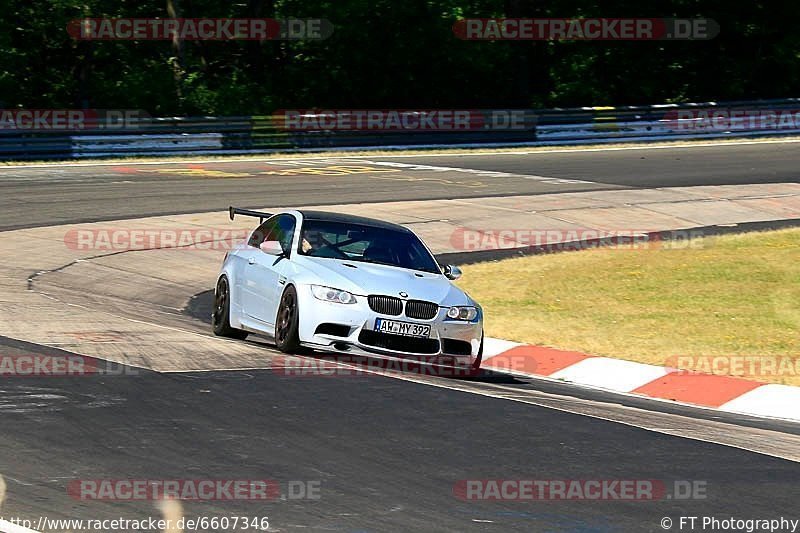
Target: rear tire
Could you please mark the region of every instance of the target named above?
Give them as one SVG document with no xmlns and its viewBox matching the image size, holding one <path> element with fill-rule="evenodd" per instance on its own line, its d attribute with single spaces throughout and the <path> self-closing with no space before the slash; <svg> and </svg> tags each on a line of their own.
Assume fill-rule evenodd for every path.
<svg viewBox="0 0 800 533">
<path fill-rule="evenodd" d="M 248 332 L 234 328 L 230 324 L 230 290 L 228 280 L 226 276 L 222 276 L 218 281 L 215 293 L 214 302 L 214 306 L 212 314 L 212 326 L 215 335 L 225 337 L 243 340 L 248 336 Z"/>
<path fill-rule="evenodd" d="M 282 295 L 276 318 L 275 333 L 275 340 L 277 348 L 284 353 L 295 353 L 300 349 L 299 330 L 299 314 L 297 293 L 295 287 L 290 285 L 285 290 Z"/>
</svg>

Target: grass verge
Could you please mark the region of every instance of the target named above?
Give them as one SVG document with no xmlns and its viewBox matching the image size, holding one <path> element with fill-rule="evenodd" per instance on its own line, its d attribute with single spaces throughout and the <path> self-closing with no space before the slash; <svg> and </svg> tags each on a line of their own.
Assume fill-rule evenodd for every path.
<svg viewBox="0 0 800 533">
<path fill-rule="evenodd" d="M 466 266 L 459 285 L 484 305 L 487 336 L 664 366 L 675 366 L 677 360 L 680 367 L 776 383 L 800 386 L 800 228 L 774 231 L 707 237 L 684 249 L 622 249 L 604 248 L 526 257 Z"/>
</svg>

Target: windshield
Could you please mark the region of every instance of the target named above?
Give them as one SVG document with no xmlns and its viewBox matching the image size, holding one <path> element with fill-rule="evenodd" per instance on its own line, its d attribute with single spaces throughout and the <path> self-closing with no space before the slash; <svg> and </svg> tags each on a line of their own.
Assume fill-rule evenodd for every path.
<svg viewBox="0 0 800 533">
<path fill-rule="evenodd" d="M 305 256 L 331 258 L 387 265 L 427 272 L 441 274 L 438 264 L 420 240 L 411 232 L 380 227 L 337 222 L 309 220 L 303 224 L 299 248 L 299 253 Z"/>
</svg>

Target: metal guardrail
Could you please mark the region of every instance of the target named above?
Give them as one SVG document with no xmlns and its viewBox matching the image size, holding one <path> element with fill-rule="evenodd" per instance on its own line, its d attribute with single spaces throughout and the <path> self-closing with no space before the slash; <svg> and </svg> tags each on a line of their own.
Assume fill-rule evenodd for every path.
<svg viewBox="0 0 800 533">
<path fill-rule="evenodd" d="M 415 130 L 295 129 L 286 127 L 284 115 L 237 117 L 167 117 L 142 119 L 128 123 L 121 129 L 106 128 L 81 131 L 26 131 L 0 128 L 0 160 L 36 160 L 148 155 L 232 154 L 418 147 L 456 147 L 570 144 L 767 135 L 800 134 L 800 99 L 784 99 L 717 103 L 713 102 L 642 106 L 575 108 L 536 110 L 499 110 L 472 112 L 479 114 L 516 113 L 519 120 L 514 127 L 437 130 Z M 767 120 L 772 112 L 783 123 L 771 123 Z M 736 127 L 731 127 L 731 117 L 739 117 Z M 714 123 L 714 114 L 722 118 Z"/>
</svg>

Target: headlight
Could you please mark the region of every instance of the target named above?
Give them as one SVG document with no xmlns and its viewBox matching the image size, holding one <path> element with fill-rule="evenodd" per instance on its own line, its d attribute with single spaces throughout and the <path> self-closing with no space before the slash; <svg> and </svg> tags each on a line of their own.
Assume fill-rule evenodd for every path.
<svg viewBox="0 0 800 533">
<path fill-rule="evenodd" d="M 313 285 L 311 287 L 313 295 L 320 300 L 344 304 L 352 304 L 356 303 L 356 299 L 354 295 L 346 291 L 328 287 Z"/>
<path fill-rule="evenodd" d="M 452 307 L 448 309 L 447 316 L 449 319 L 465 321 L 474 321 L 478 314 L 478 311 L 476 307 L 468 306 L 458 306 L 456 307 Z"/>
</svg>

